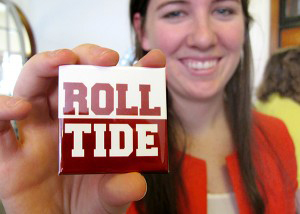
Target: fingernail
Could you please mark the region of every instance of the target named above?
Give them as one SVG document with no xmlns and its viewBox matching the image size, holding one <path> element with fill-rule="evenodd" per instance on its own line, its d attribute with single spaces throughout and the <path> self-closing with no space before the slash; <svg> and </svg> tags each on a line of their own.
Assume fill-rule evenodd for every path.
<svg viewBox="0 0 300 214">
<path fill-rule="evenodd" d="M 19 103 L 23 101 L 23 99 L 18 97 L 13 97 L 9 98 L 9 99 L 6 103 L 7 106 L 10 107 L 14 107 L 18 105 Z"/>
</svg>

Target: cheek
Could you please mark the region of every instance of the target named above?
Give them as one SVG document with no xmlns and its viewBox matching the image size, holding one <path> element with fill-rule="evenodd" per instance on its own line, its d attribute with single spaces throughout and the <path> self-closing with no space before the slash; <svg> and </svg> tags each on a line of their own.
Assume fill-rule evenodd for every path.
<svg viewBox="0 0 300 214">
<path fill-rule="evenodd" d="M 169 58 L 171 54 L 175 52 L 178 48 L 180 45 L 182 41 L 182 39 L 180 35 L 175 33 L 174 29 L 170 29 L 170 27 L 164 25 L 160 25 L 158 24 L 148 31 L 148 39 L 149 49 L 153 49 L 156 48 L 162 50 L 165 54 L 167 58 Z"/>
<path fill-rule="evenodd" d="M 242 21 L 238 21 L 219 29 L 222 29 L 221 35 L 220 37 L 222 38 L 222 42 L 227 49 L 231 51 L 241 51 L 243 47 L 243 45 L 245 41 L 245 31 L 244 24 Z"/>
</svg>

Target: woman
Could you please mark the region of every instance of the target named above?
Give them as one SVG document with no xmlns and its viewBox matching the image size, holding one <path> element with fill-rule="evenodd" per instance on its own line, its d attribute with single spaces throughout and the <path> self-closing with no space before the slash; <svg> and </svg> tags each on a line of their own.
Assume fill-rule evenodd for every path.
<svg viewBox="0 0 300 214">
<path fill-rule="evenodd" d="M 136 33 L 136 58 L 138 59 L 148 51 L 154 48 L 160 49 L 166 54 L 167 62 L 167 76 L 169 99 L 169 129 L 170 167 L 171 173 L 167 175 L 145 175 L 148 186 L 148 193 L 142 201 L 131 207 L 130 213 L 138 212 L 157 213 L 158 209 L 162 213 L 204 213 L 238 213 L 247 213 L 252 211 L 256 213 L 292 213 L 295 209 L 293 202 L 297 184 L 295 180 L 296 167 L 294 160 L 294 153 L 292 145 L 282 153 L 278 149 L 291 141 L 286 131 L 278 140 L 270 135 L 278 128 L 274 126 L 285 127 L 280 122 L 251 111 L 250 99 L 250 68 L 249 23 L 251 19 L 248 12 L 248 1 L 243 0 L 239 1 L 190 0 L 184 1 L 150 0 L 131 0 L 130 11 L 131 23 Z M 268 167 L 270 174 L 289 173 L 286 180 L 282 179 L 282 183 L 292 184 L 286 193 L 289 199 L 284 201 L 283 193 L 275 197 L 269 187 L 276 184 L 267 179 L 265 171 Z M 268 159 L 266 156 L 270 156 L 272 164 L 268 166 L 262 167 Z M 293 156 L 292 161 L 282 158 L 289 153 Z M 275 163 L 279 167 L 274 171 L 271 165 Z M 232 168 L 236 163 L 238 168 Z M 288 168 L 290 163 L 294 168 Z M 217 203 L 223 204 L 219 208 Z M 277 163 L 282 161 L 282 166 Z M 239 181 L 234 179 L 239 176 Z M 283 186 L 277 188 L 282 190 Z"/>
<path fill-rule="evenodd" d="M 251 122 L 250 97 L 248 64 L 248 23 L 247 2 L 235 0 L 200 0 L 178 1 L 155 0 L 147 1 L 139 0 L 131 3 L 140 5 L 141 10 L 133 11 L 132 19 L 139 38 L 140 44 L 144 51 L 156 48 L 162 49 L 167 57 L 167 78 L 170 101 L 169 118 L 170 170 L 170 175 L 147 175 L 148 191 L 144 201 L 130 207 L 128 212 L 145 211 L 149 213 L 202 213 L 211 212 L 214 207 L 206 207 L 207 194 L 229 193 L 238 206 L 233 212 L 248 213 L 291 213 L 295 211 L 294 200 L 295 188 L 297 187 L 295 157 L 291 141 L 283 125 L 277 120 L 254 113 L 254 123 Z M 64 64 L 87 64 L 108 66 L 117 64 L 118 56 L 114 51 L 92 45 L 83 45 L 71 50 L 62 50 L 38 54 L 26 64 L 16 84 L 15 97 L 0 97 L 0 160 L 0 197 L 8 213 L 123 213 L 130 203 L 143 197 L 146 188 L 145 181 L 138 173 L 115 175 L 95 175 L 57 176 L 57 66 Z M 159 50 L 150 52 L 136 64 L 140 66 L 161 67 L 165 65 L 165 58 Z M 18 142 L 8 121 L 17 118 L 20 135 Z M 250 135 L 254 130 L 254 140 Z M 242 61 L 240 54 L 244 49 Z M 277 132 L 279 128 L 284 130 Z"/>
<path fill-rule="evenodd" d="M 257 110 L 264 113 L 278 118 L 284 121 L 293 140 L 296 150 L 296 154 L 298 166 L 300 165 L 300 90 L 300 46 L 296 47 L 281 49 L 272 55 L 269 60 L 266 67 L 263 80 L 258 90 L 257 96 L 259 101 L 256 105 Z M 298 171 L 298 184 L 300 181 L 300 171 Z"/>
</svg>

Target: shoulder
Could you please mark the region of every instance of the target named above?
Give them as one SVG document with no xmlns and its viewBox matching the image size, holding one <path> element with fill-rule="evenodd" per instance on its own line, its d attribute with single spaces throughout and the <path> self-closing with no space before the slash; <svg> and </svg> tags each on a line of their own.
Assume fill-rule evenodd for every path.
<svg viewBox="0 0 300 214">
<path fill-rule="evenodd" d="M 262 155 L 273 154 L 279 159 L 282 164 L 289 168 L 296 168 L 296 157 L 294 144 L 286 126 L 280 119 L 271 116 L 256 112 L 253 112 L 254 135 L 254 139 L 258 149 Z"/>
<path fill-rule="evenodd" d="M 264 149 L 269 150 L 270 148 L 277 154 L 275 155 L 284 156 L 295 155 L 295 151 L 294 144 L 286 126 L 283 121 L 279 119 L 272 116 L 263 114 L 255 111 L 253 111 L 253 124 L 254 138 L 258 145 L 260 149 Z"/>
<path fill-rule="evenodd" d="M 288 130 L 285 125 L 280 119 L 260 113 L 254 111 L 253 114 L 254 132 L 254 136 L 257 147 L 262 158 L 266 160 L 268 156 L 269 157 L 273 157 L 276 161 L 275 162 L 279 161 L 283 171 L 289 176 L 292 181 L 296 181 L 297 166 L 296 161 L 296 156 L 295 151 L 294 144 Z M 293 186 L 297 186 L 295 183 Z"/>
<path fill-rule="evenodd" d="M 275 143 L 279 140 L 284 140 L 291 141 L 291 139 L 288 131 L 283 121 L 279 119 L 272 116 L 257 112 L 258 111 L 253 111 L 253 117 L 254 133 L 256 138 L 258 134 L 262 134 L 266 137 L 270 139 L 274 139 Z"/>
</svg>

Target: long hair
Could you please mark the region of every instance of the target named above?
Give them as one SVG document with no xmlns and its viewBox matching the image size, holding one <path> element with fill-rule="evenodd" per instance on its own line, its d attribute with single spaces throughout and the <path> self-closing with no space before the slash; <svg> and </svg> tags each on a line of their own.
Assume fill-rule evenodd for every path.
<svg viewBox="0 0 300 214">
<path fill-rule="evenodd" d="M 239 64 L 234 74 L 228 83 L 225 89 L 226 97 L 225 105 L 232 135 L 237 153 L 241 175 L 247 195 L 255 213 L 264 213 L 265 205 L 256 183 L 256 173 L 253 161 L 252 142 L 254 142 L 252 136 L 251 98 L 251 53 L 249 33 L 249 26 L 252 19 L 248 11 L 248 0 L 242 0 L 242 7 L 245 19 L 245 42 L 243 48 L 243 53 Z M 136 204 L 140 213 L 147 213 L 151 214 L 158 213 L 170 213 L 174 214 L 178 213 L 178 195 L 181 193 L 185 194 L 182 182 L 181 166 L 183 158 L 178 156 L 175 151 L 178 144 L 178 140 L 173 129 L 174 123 L 180 123 L 173 112 L 171 99 L 168 95 L 168 128 L 169 134 L 168 138 L 169 144 L 170 169 L 171 173 L 167 175 L 145 175 L 148 186 L 148 191 L 144 199 Z M 150 0 L 131 0 L 130 5 L 130 17 L 132 27 L 133 25 L 133 18 L 135 13 L 141 14 L 141 27 L 144 27 L 148 5 Z M 141 45 L 136 34 L 136 44 L 135 57 L 138 59 L 145 55 L 146 51 L 141 48 Z"/>
<path fill-rule="evenodd" d="M 300 104 L 300 46 L 296 47 L 293 47 L 281 49 L 272 55 L 269 59 L 266 66 L 264 74 L 263 80 L 258 90 L 257 95 L 258 99 L 262 101 L 268 101 L 269 96 L 274 93 L 278 93 L 281 97 L 287 97 L 292 99 Z"/>
</svg>

